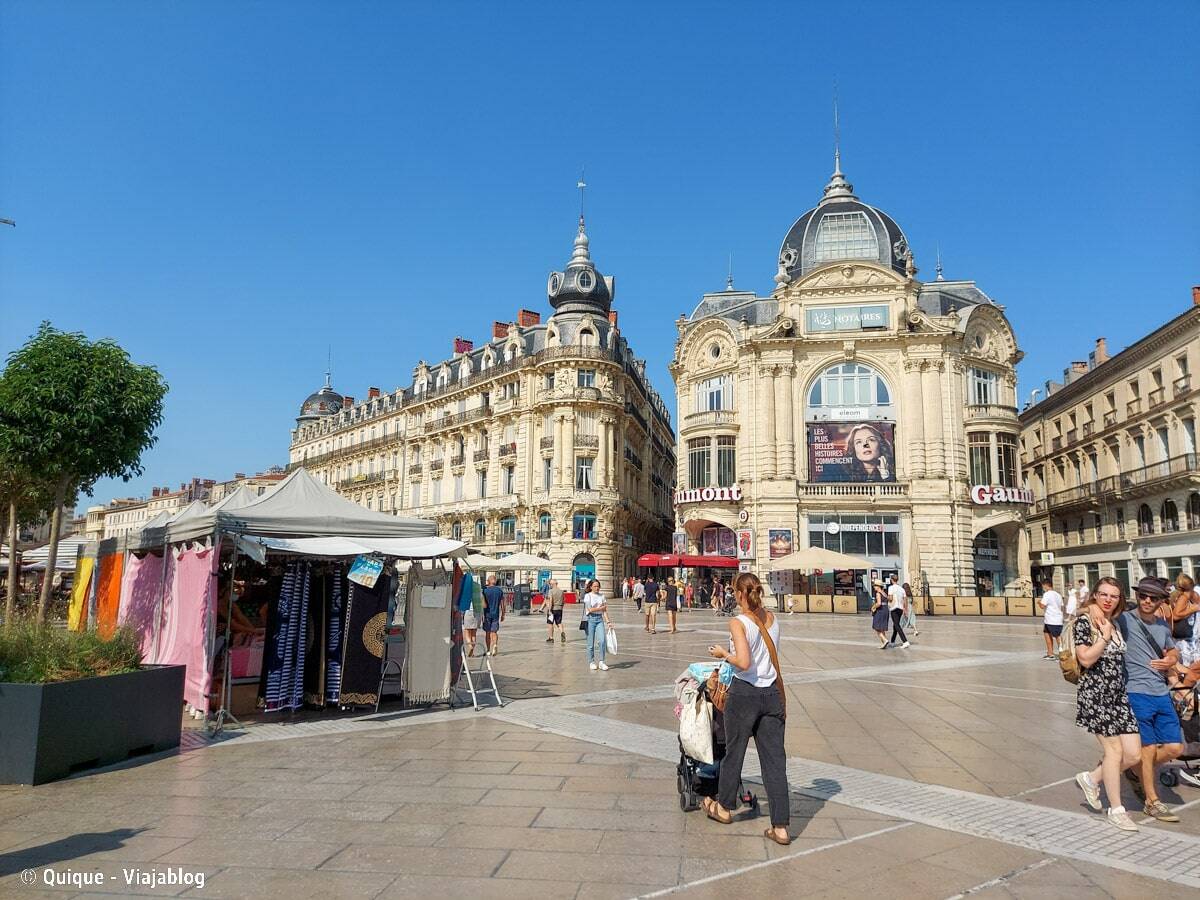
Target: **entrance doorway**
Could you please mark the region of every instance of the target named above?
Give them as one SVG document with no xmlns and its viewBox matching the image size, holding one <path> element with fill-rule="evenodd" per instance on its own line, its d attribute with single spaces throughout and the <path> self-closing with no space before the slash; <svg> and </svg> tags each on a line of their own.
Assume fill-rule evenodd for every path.
<svg viewBox="0 0 1200 900">
<path fill-rule="evenodd" d="M 981 597 L 996 596 L 1004 591 L 1007 580 L 1002 555 L 1002 546 L 1000 538 L 994 528 L 987 528 L 980 532 L 973 541 L 973 565 L 976 594 Z"/>
<path fill-rule="evenodd" d="M 587 582 L 596 576 L 596 566 L 594 557 L 589 554 L 579 554 L 573 559 L 571 585 L 581 599 L 585 591 Z"/>
</svg>

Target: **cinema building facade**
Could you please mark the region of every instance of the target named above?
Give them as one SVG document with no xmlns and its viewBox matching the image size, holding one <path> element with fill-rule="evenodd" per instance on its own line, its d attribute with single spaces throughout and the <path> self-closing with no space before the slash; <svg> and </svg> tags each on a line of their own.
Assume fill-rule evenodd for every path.
<svg viewBox="0 0 1200 900">
<path fill-rule="evenodd" d="M 773 559 L 814 544 L 868 559 L 871 569 L 823 573 L 810 580 L 789 573 L 774 577 L 773 593 L 865 593 L 871 578 L 896 574 L 930 596 L 1029 596 L 1029 555 L 1024 522 L 1031 499 L 1019 470 L 1015 364 L 1022 358 L 1005 312 L 971 281 L 943 279 L 920 281 L 905 234 L 887 214 L 858 200 L 837 164 L 819 204 L 797 220 L 782 242 L 773 292 L 767 297 L 733 288 L 703 296 L 691 315 L 680 317 L 672 371 L 677 391 L 678 425 L 675 553 L 724 556 L 763 574 Z"/>
</svg>

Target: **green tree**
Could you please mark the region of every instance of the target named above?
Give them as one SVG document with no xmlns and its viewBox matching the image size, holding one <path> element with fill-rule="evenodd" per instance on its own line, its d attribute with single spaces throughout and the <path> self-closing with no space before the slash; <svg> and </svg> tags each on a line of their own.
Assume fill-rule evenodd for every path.
<svg viewBox="0 0 1200 900">
<path fill-rule="evenodd" d="M 23 470 L 0 457 L 0 510 L 4 515 L 4 520 L 0 533 L 6 535 L 9 551 L 4 618 L 5 625 L 13 622 L 19 584 L 19 560 L 16 546 L 18 541 L 20 526 L 43 521 L 53 502 L 54 490 L 52 485 L 37 479 L 30 473 Z"/>
<path fill-rule="evenodd" d="M 45 322 L 24 346 L 11 354 L 0 380 L 0 456 L 53 488 L 49 556 L 36 611 L 39 623 L 45 620 L 61 529 L 62 508 L 67 498 L 80 492 L 89 493 L 100 477 L 129 479 L 142 473 L 141 455 L 156 442 L 154 431 L 161 422 L 167 385 L 155 367 L 135 364 L 124 349 L 109 339 L 91 342 L 83 334 L 62 332 Z"/>
</svg>

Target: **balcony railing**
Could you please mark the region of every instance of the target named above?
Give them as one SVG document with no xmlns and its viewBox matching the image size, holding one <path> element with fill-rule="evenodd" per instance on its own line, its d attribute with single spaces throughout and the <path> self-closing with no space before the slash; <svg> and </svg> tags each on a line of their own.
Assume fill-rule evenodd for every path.
<svg viewBox="0 0 1200 900">
<path fill-rule="evenodd" d="M 485 405 L 480 407 L 447 416 L 438 417 L 427 421 L 423 427 L 426 434 L 444 429 L 459 426 L 474 421 L 490 417 L 493 411 L 490 406 Z"/>
<path fill-rule="evenodd" d="M 474 451 L 473 456 L 473 462 L 483 462 L 488 460 L 489 456 L 489 452 L 488 448 L 485 448 Z"/>
<path fill-rule="evenodd" d="M 1016 420 L 1018 416 L 1018 411 L 1016 407 L 1002 404 L 983 403 L 979 404 L 969 404 L 966 409 L 966 419 L 997 418 Z"/>
<path fill-rule="evenodd" d="M 1163 404 L 1167 400 L 1165 388 L 1160 387 L 1149 392 L 1147 396 L 1148 404 L 1148 408 L 1152 409 Z"/>
<path fill-rule="evenodd" d="M 1071 429 L 1066 432 L 1065 437 L 1065 442 L 1068 446 L 1075 443 L 1078 438 L 1078 433 L 1076 429 Z"/>
<path fill-rule="evenodd" d="M 577 434 L 575 437 L 575 446 L 578 448 L 599 448 L 599 438 L 597 435 Z"/>
<path fill-rule="evenodd" d="M 439 460 L 432 460 L 429 465 L 431 473 L 434 472 L 441 472 L 444 467 L 444 460 L 437 459 Z"/>
<path fill-rule="evenodd" d="M 909 488 L 907 483 L 897 482 L 895 483 L 801 483 L 799 487 L 801 496 L 813 498 L 858 497 L 889 498 L 902 498 L 908 496 Z"/>
<path fill-rule="evenodd" d="M 712 410 L 693 413 L 684 417 L 682 421 L 682 430 L 690 430 L 696 428 L 719 426 L 724 427 L 737 427 L 736 411 L 732 410 Z"/>
<path fill-rule="evenodd" d="M 555 440 L 553 436 L 543 436 L 540 440 L 539 445 L 541 450 L 553 449 L 555 444 Z"/>
<path fill-rule="evenodd" d="M 1081 426 L 1082 434 L 1085 437 L 1092 435 L 1094 431 L 1094 421 L 1087 421 Z"/>
<path fill-rule="evenodd" d="M 1054 436 L 1051 441 L 1051 447 L 1052 451 L 1057 451 L 1063 447 L 1063 438 L 1060 436 Z"/>
<path fill-rule="evenodd" d="M 1141 413 L 1141 398 L 1135 398 L 1127 403 L 1127 417 L 1131 418 Z"/>
<path fill-rule="evenodd" d="M 423 468 L 422 464 L 418 463 L 409 466 L 408 471 L 409 475 L 419 475 L 423 472 Z"/>
<path fill-rule="evenodd" d="M 1174 397 L 1178 397 L 1189 392 L 1191 378 L 1190 374 L 1184 374 L 1173 381 L 1172 385 Z"/>
<path fill-rule="evenodd" d="M 625 413 L 635 419 L 647 433 L 651 432 L 647 421 L 638 409 L 631 402 L 626 402 L 625 407 Z"/>
<path fill-rule="evenodd" d="M 1117 424 L 1117 414 L 1116 410 L 1111 410 L 1104 413 L 1103 418 L 1103 424 L 1106 429 Z"/>
<path fill-rule="evenodd" d="M 342 479 L 336 484 L 339 490 L 359 488 L 365 487 L 385 481 L 388 473 L 385 470 L 380 472 L 359 474 Z"/>
<path fill-rule="evenodd" d="M 513 443 L 501 444 L 499 448 L 499 456 L 502 458 L 509 456 L 513 456 L 516 454 L 517 446 L 515 442 L 511 442 Z"/>
<path fill-rule="evenodd" d="M 1051 493 L 1046 499 L 1046 508 L 1053 509 L 1083 503 L 1099 502 L 1103 499 L 1130 493 L 1139 493 L 1141 488 L 1159 483 L 1170 479 L 1188 476 L 1200 477 L 1197 453 L 1189 453 L 1117 475 L 1109 476 L 1064 490 Z"/>
<path fill-rule="evenodd" d="M 453 467 L 463 466 L 465 462 L 465 454 L 460 454 L 451 457 L 450 461 L 450 465 Z"/>
</svg>

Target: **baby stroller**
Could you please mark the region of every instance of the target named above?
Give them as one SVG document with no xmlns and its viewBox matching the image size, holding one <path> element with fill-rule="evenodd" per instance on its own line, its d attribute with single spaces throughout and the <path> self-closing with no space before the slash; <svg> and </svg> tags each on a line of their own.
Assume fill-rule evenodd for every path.
<svg viewBox="0 0 1200 900">
<path fill-rule="evenodd" d="M 1200 780 L 1200 684 L 1192 687 L 1177 687 L 1171 689 L 1172 699 L 1179 715 L 1185 750 L 1177 760 L 1179 767 L 1164 766 L 1159 775 L 1160 783 L 1167 787 L 1175 787 L 1179 781 L 1179 768 L 1186 772 L 1190 784 L 1194 780 Z"/>
<path fill-rule="evenodd" d="M 677 766 L 677 785 L 680 809 L 686 813 L 700 808 L 702 797 L 715 798 L 718 791 L 720 766 L 725 754 L 725 745 L 723 723 L 723 714 L 713 707 L 713 763 L 707 764 L 688 756 L 680 740 L 680 760 Z M 747 789 L 744 783 L 739 783 L 738 798 L 741 804 L 746 805 L 757 815 L 759 806 L 757 797 Z M 707 698 L 705 684 L 700 684 L 700 692 Z"/>
</svg>

